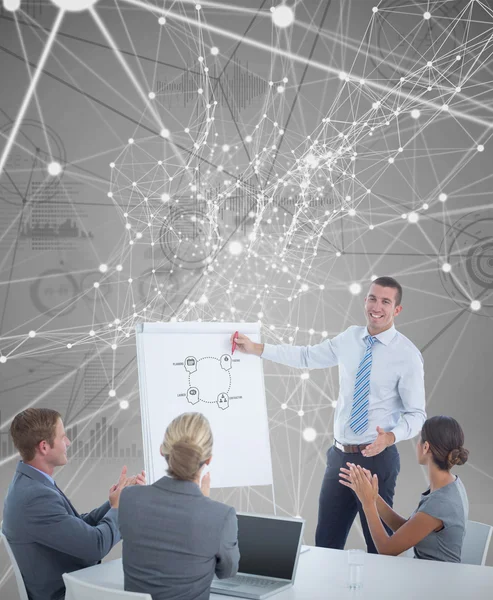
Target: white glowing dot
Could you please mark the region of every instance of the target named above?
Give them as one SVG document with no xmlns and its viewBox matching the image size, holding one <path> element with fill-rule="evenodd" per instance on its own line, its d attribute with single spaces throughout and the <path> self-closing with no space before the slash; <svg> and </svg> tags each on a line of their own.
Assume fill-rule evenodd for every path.
<svg viewBox="0 0 493 600">
<path fill-rule="evenodd" d="M 100 287 L 100 283 L 98 282 L 94 282 L 93 285 L 93 287 L 97 289 L 98 288 Z"/>
<path fill-rule="evenodd" d="M 370 279 L 371 279 L 372 282 L 376 280 L 378 277 L 377 275 L 373 274 Z"/>
<path fill-rule="evenodd" d="M 282 405 L 281 403 L 281 409 L 285 410 L 287 408 L 287 404 L 283 403 Z M 5 362 L 6 358 L 5 360 L 1 360 L 6 357 L 1 356 L 0 359 L 1 362 Z"/>
<path fill-rule="evenodd" d="M 0 357 L 0 363 L 4 364 L 5 363 L 7 362 L 7 357 L 2 355 Z"/>
<path fill-rule="evenodd" d="M 228 152 L 230 150 L 230 146 L 228 144 L 224 144 L 222 147 L 223 152 Z"/>
<path fill-rule="evenodd" d="M 310 427 L 309 427 L 305 429 L 304 428 L 303 434 L 302 434 L 305 441 L 309 442 L 313 442 L 316 438 L 317 434 L 316 430 Z"/>
<path fill-rule="evenodd" d="M 211 53 L 211 54 L 215 56 L 219 54 L 219 50 L 216 46 L 212 47 L 210 51 Z"/>
<path fill-rule="evenodd" d="M 110 168 L 114 168 L 115 167 L 115 163 L 113 162 L 111 163 L 110 164 Z"/>
<path fill-rule="evenodd" d="M 340 257 L 341 256 L 341 252 L 339 251 L 337 251 L 336 254 L 337 257 Z"/>
<path fill-rule="evenodd" d="M 111 346 L 112 350 L 116 350 L 117 349 L 117 345 L 116 344 L 112 344 Z"/>
<path fill-rule="evenodd" d="M 375 6 L 372 8 L 372 12 L 374 13 L 378 12 L 378 8 L 379 7 Z"/>
<path fill-rule="evenodd" d="M 148 95 L 149 99 L 155 99 L 156 95 L 155 93 L 151 91 Z"/>
<path fill-rule="evenodd" d="M 279 85 L 278 87 L 277 85 L 277 92 L 279 93 L 283 93 L 285 90 L 284 86 Z"/>
<path fill-rule="evenodd" d="M 71 12 L 79 12 L 91 7 L 99 0 L 51 0 L 55 5 L 64 10 Z"/>
<path fill-rule="evenodd" d="M 456 92 L 459 93 L 461 92 L 461 87 L 459 86 L 458 85 L 455 89 Z"/>
<path fill-rule="evenodd" d="M 29 331 L 29 334 L 28 334 L 30 338 L 34 338 L 36 336 L 36 332 L 33 330 Z"/>
<path fill-rule="evenodd" d="M 116 268 L 117 271 L 122 271 L 123 267 L 122 265 L 117 265 Z"/>
<path fill-rule="evenodd" d="M 99 267 L 99 271 L 102 273 L 104 273 L 108 271 L 108 267 L 107 264 L 101 264 Z"/>
<path fill-rule="evenodd" d="M 129 407 L 129 402 L 126 400 L 121 400 L 119 403 L 120 408 L 124 410 L 128 409 Z"/>
<path fill-rule="evenodd" d="M 67 346 L 68 349 L 71 349 L 72 348 L 72 344 L 70 343 L 68 343 Z"/>
<path fill-rule="evenodd" d="M 332 400 L 331 403 L 332 408 L 336 408 L 337 406 L 337 400 Z"/>
<path fill-rule="evenodd" d="M 200 88 L 196 91 L 198 91 L 198 94 L 203 94 L 203 90 L 204 89 Z"/>
<path fill-rule="evenodd" d="M 362 288 L 360 284 L 358 283 L 352 283 L 349 287 L 349 291 L 354 295 L 361 293 Z"/>
<path fill-rule="evenodd" d="M 388 159 L 388 161 L 390 164 L 394 163 L 394 159 L 395 158 L 391 157 Z"/>
<path fill-rule="evenodd" d="M 477 147 L 477 151 L 479 152 L 483 152 L 484 150 L 484 146 L 482 145 L 478 145 Z"/>
<path fill-rule="evenodd" d="M 109 390 L 109 396 L 111 397 L 115 397 L 116 395 L 116 391 L 114 389 L 110 389 L 112 390 Z"/>
<path fill-rule="evenodd" d="M 429 20 L 431 17 L 431 13 L 427 11 L 423 14 L 423 18 L 426 20 Z"/>
<path fill-rule="evenodd" d="M 199 11 L 200 11 L 202 7 L 201 6 L 200 4 L 196 4 L 195 7 L 196 10 Z"/>
<path fill-rule="evenodd" d="M 162 203 L 163 202 L 168 202 L 170 199 L 170 195 L 166 193 L 163 193 L 161 196 Z"/>
<path fill-rule="evenodd" d="M 328 336 L 328 332 L 326 331 L 322 331 L 322 333 L 321 334 L 323 338 L 324 336 L 324 338 Z"/>
<path fill-rule="evenodd" d="M 95 336 L 95 332 L 94 330 L 90 330 L 89 334 L 91 337 Z"/>
<path fill-rule="evenodd" d="M 348 210 L 348 215 L 351 216 L 355 216 L 356 214 L 356 210 L 353 208 L 352 208 Z"/>
<path fill-rule="evenodd" d="M 442 266 L 442 271 L 446 273 L 448 273 L 450 272 L 452 268 L 450 264 L 448 263 L 444 263 Z"/>
<path fill-rule="evenodd" d="M 134 143 L 134 139 L 133 138 L 129 138 L 128 142 L 129 144 L 133 144 Z"/>
<path fill-rule="evenodd" d="M 302 380 L 306 380 L 309 379 L 310 376 L 308 372 L 305 372 L 301 374 L 300 377 Z"/>
<path fill-rule="evenodd" d="M 248 135 L 247 135 L 245 139 L 246 142 L 249 143 L 252 141 L 252 136 Z"/>
<path fill-rule="evenodd" d="M 166 23 L 166 19 L 165 17 L 161 17 L 158 19 L 158 23 L 161 25 L 165 25 Z"/>
<path fill-rule="evenodd" d="M 339 72 L 338 76 L 340 80 L 345 80 L 347 78 L 347 74 L 346 73 L 341 71 L 342 72 Z"/>
<path fill-rule="evenodd" d="M 53 176 L 57 176 L 62 172 L 62 168 L 59 162 L 51 162 L 48 166 L 47 170 L 48 170 L 49 175 Z"/>
<path fill-rule="evenodd" d="M 413 109 L 411 112 L 411 116 L 413 119 L 417 119 L 419 118 L 421 113 L 420 112 L 418 109 Z"/>
<path fill-rule="evenodd" d="M 168 129 L 164 128 L 160 131 L 161 138 L 162 137 L 168 139 L 170 136 L 170 131 Z"/>
<path fill-rule="evenodd" d="M 470 305 L 471 310 L 476 311 L 480 310 L 481 306 L 481 303 L 477 300 L 473 300 Z"/>
<path fill-rule="evenodd" d="M 304 416 L 304 412 L 303 410 L 299 410 L 297 414 L 301 417 Z"/>
<path fill-rule="evenodd" d="M 273 22 L 277 27 L 284 28 L 290 26 L 294 21 L 294 13 L 292 9 L 286 5 L 282 4 L 274 8 L 272 12 L 272 18 Z"/>
<path fill-rule="evenodd" d="M 432 67 L 433 66 L 433 62 L 431 61 L 427 61 L 427 65 L 428 67 Z"/>
<path fill-rule="evenodd" d="M 314 329 L 309 329 L 309 334 L 312 335 L 314 334 Z"/>
<path fill-rule="evenodd" d="M 305 292 L 308 291 L 309 287 L 309 286 L 305 283 L 301 285 L 301 290 Z"/>
<path fill-rule="evenodd" d="M 427 203 L 424 203 L 422 206 L 423 209 L 426 210 L 430 207 L 429 206 Z"/>
<path fill-rule="evenodd" d="M 20 6 L 21 2 L 21 0 L 3 0 L 3 4 L 6 11 L 14 12 L 18 10 Z"/>
<path fill-rule="evenodd" d="M 439 196 L 439 201 L 444 202 L 447 200 L 447 194 L 443 193 L 442 192 Z"/>
<path fill-rule="evenodd" d="M 408 214 L 408 221 L 413 224 L 418 222 L 419 218 L 419 214 L 415 212 L 412 212 Z"/>
<path fill-rule="evenodd" d="M 201 304 L 206 304 L 208 302 L 208 298 L 204 295 L 202 295 L 199 299 L 198 303 L 199 302 Z"/>
<path fill-rule="evenodd" d="M 229 245 L 228 249 L 230 253 L 234 256 L 236 256 L 240 255 L 243 250 L 243 245 L 238 241 L 232 241 Z"/>
</svg>

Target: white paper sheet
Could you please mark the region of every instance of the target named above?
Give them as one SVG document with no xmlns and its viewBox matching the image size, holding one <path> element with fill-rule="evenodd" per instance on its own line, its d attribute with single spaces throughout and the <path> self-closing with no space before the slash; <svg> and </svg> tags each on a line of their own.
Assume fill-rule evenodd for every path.
<svg viewBox="0 0 493 600">
<path fill-rule="evenodd" d="M 256 323 L 218 323 L 185 322 L 181 323 L 145 323 L 137 326 L 137 350 L 145 463 L 150 484 L 166 474 L 166 462 L 159 452 L 166 428 L 173 418 L 185 412 L 201 412 L 209 419 L 214 437 L 213 459 L 210 467 L 212 487 L 236 487 L 272 484 L 272 467 L 262 362 L 257 356 L 247 355 L 237 351 L 231 356 L 230 335 L 236 331 L 244 333 L 254 341 L 260 342 L 260 326 Z"/>
</svg>

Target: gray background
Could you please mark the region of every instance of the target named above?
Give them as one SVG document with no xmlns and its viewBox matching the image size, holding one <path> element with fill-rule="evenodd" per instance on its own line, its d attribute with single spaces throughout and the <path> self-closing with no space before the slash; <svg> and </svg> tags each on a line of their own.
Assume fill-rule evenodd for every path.
<svg viewBox="0 0 493 600">
<path fill-rule="evenodd" d="M 469 494 L 471 519 L 492 523 L 491 353 L 493 348 L 493 210 L 491 206 L 491 13 L 474 2 L 381 2 L 374 16 L 372 0 L 297 2 L 295 26 L 281 30 L 272 25 L 269 2 L 236 2 L 233 8 L 203 6 L 199 18 L 192 2 L 174 3 L 162 27 L 154 14 L 129 4 L 103 0 L 94 7 L 145 94 L 154 91 L 155 119 L 88 11 L 66 14 L 0 180 L 0 354 L 9 359 L 0 365 L 0 498 L 5 495 L 17 461 L 6 434 L 12 417 L 28 405 L 58 408 L 74 441 L 69 464 L 58 472 L 57 480 L 81 511 L 104 501 L 124 462 L 134 472 L 144 467 L 133 326 L 142 320 L 262 320 L 264 341 L 315 343 L 363 320 L 363 297 L 373 275 L 395 275 L 404 286 L 404 308 L 396 324 L 424 354 L 428 413 L 453 415 L 463 426 L 471 460 L 459 471 Z M 305 543 L 314 543 L 318 496 L 327 447 L 332 443 L 333 405 L 338 393 L 337 369 L 313 372 L 305 381 L 296 370 L 264 363 L 278 515 L 302 515 L 307 521 Z M 57 13 L 51 2 L 24 1 L 15 21 L 12 13 L 0 12 L 0 152 L 4 147 Z M 425 472 L 417 465 L 413 440 L 399 443 L 402 465 L 394 504 L 400 513 L 410 514 L 427 484 Z M 271 512 L 271 489 L 214 490 L 214 496 L 242 510 Z M 15 586 L 4 549 L 0 548 L 1 598 L 16 598 Z M 358 523 L 354 524 L 347 547 L 365 547 Z M 47 176 L 47 165 L 54 160 L 63 166 L 60 176 Z M 315 441 L 306 441 L 302 433 L 309 427 L 317 431 Z M 360 295 L 348 291 L 353 282 L 363 286 Z M 170 131 L 168 141 L 159 136 L 161 125 Z M 241 243 L 240 254 L 231 253 L 231 242 Z M 472 300 L 481 300 L 480 310 L 470 310 Z M 409 213 L 418 214 L 418 223 L 409 222 Z M 340 155 L 330 164 L 329 151 Z"/>
</svg>

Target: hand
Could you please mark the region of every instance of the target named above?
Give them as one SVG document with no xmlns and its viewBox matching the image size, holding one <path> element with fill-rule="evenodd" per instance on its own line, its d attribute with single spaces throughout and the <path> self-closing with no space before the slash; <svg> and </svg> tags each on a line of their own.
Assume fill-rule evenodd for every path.
<svg viewBox="0 0 493 600">
<path fill-rule="evenodd" d="M 340 478 L 345 480 L 350 481 L 350 468 L 347 469 L 341 466 L 340 471 Z M 372 474 L 369 470 L 362 467 L 360 467 L 362 471 L 365 475 L 370 483 L 371 483 L 372 479 Z M 353 463 L 351 463 L 347 462 L 346 464 L 347 464 L 349 468 Z"/>
<path fill-rule="evenodd" d="M 138 474 L 129 478 L 128 477 L 129 481 L 127 485 L 146 485 L 146 475 L 144 470 Z"/>
<path fill-rule="evenodd" d="M 207 472 L 202 479 L 200 486 L 200 488 L 204 496 L 209 497 L 210 495 L 210 487 L 211 483 L 210 472 Z"/>
<path fill-rule="evenodd" d="M 378 497 L 378 478 L 375 473 L 372 477 L 370 472 L 357 465 L 348 462 L 349 470 L 341 468 L 340 479 L 341 484 L 351 489 L 355 492 L 363 507 L 364 508 L 372 504 L 375 504 Z"/>
<path fill-rule="evenodd" d="M 111 508 L 118 508 L 121 491 L 128 485 L 130 485 L 130 478 L 127 477 L 127 468 L 125 465 L 122 469 L 118 482 L 110 488 L 109 495 L 109 500 Z"/>
<path fill-rule="evenodd" d="M 263 344 L 259 344 L 252 341 L 244 334 L 239 333 L 235 339 L 236 345 L 238 350 L 247 354 L 254 354 L 258 356 L 262 354 L 264 346 Z M 233 333 L 230 340 L 233 344 L 234 335 Z"/>
<path fill-rule="evenodd" d="M 378 434 L 376 440 L 361 451 L 362 455 L 366 457 L 376 456 L 388 447 L 395 443 L 395 435 L 391 432 L 386 432 L 377 425 L 377 432 Z"/>
</svg>

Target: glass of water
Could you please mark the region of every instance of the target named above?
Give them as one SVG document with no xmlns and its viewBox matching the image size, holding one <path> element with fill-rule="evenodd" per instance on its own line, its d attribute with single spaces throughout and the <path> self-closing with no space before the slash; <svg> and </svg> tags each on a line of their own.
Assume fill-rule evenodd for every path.
<svg viewBox="0 0 493 600">
<path fill-rule="evenodd" d="M 348 552 L 348 587 L 351 589 L 360 589 L 363 585 L 363 571 L 364 559 L 366 552 L 360 549 L 350 549 Z"/>
</svg>

